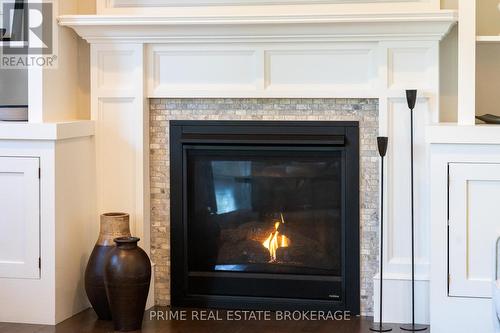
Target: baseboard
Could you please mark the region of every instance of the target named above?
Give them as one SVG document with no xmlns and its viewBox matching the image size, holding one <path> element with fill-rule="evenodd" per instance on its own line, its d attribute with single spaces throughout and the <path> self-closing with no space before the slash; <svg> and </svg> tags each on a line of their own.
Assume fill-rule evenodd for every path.
<svg viewBox="0 0 500 333">
<path fill-rule="evenodd" d="M 383 302 L 383 321 L 389 323 L 407 323 L 411 322 L 411 280 L 405 279 L 384 279 L 383 291 L 384 295 Z M 430 324 L 429 297 L 429 280 L 417 280 L 415 283 L 415 322 L 421 324 Z M 374 277 L 374 317 L 377 322 L 379 321 L 379 289 L 379 279 Z"/>
</svg>

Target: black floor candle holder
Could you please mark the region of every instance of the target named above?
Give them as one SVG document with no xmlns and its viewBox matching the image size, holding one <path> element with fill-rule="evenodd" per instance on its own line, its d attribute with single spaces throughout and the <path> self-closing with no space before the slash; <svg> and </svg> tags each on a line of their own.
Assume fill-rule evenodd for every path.
<svg viewBox="0 0 500 333">
<path fill-rule="evenodd" d="M 377 137 L 378 150 L 381 158 L 381 203 L 380 226 L 380 271 L 379 310 L 379 322 L 374 324 L 370 327 L 370 331 L 377 332 L 389 332 L 393 329 L 383 324 L 383 251 L 384 231 L 383 227 L 384 223 L 384 158 L 387 151 L 388 141 L 387 137 Z"/>
<path fill-rule="evenodd" d="M 412 277 L 411 282 L 412 316 L 412 323 L 400 326 L 401 330 L 414 332 L 427 330 L 427 326 L 421 325 L 415 323 L 415 235 L 414 202 L 414 116 L 413 111 L 416 104 L 417 94 L 417 90 L 406 90 L 407 103 L 410 110 L 410 127 L 411 142 L 410 146 L 411 156 L 411 182 L 410 180 L 411 188 L 411 272 Z"/>
</svg>

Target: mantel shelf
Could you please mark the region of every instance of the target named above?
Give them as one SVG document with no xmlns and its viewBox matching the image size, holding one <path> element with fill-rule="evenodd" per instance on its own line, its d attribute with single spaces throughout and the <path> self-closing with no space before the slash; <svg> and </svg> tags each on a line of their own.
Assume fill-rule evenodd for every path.
<svg viewBox="0 0 500 333">
<path fill-rule="evenodd" d="M 203 16 L 181 17 L 166 16 L 78 15 L 67 15 L 59 17 L 59 25 L 71 27 L 81 36 L 90 42 L 102 42 L 109 41 L 153 43 L 180 42 L 190 43 L 203 42 L 241 42 L 318 41 L 340 40 L 345 41 L 408 40 L 441 40 L 457 21 L 457 12 L 452 10 L 440 10 L 408 13 L 348 13 L 328 15 L 317 15 L 237 16 L 223 16 L 211 17 Z"/>
</svg>

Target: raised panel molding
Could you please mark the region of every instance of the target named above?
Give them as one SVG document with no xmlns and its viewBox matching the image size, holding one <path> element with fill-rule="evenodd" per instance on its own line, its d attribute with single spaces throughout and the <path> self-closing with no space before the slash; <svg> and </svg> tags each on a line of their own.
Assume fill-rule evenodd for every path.
<svg viewBox="0 0 500 333">
<path fill-rule="evenodd" d="M 134 52 L 131 50 L 103 50 L 98 53 L 98 62 L 99 68 L 98 73 L 97 88 L 100 90 L 129 90 L 134 89 L 134 82 L 127 79 L 130 71 L 129 67 L 134 65 Z"/>
<path fill-rule="evenodd" d="M 497 206 L 497 199 L 500 194 L 500 164 L 476 163 L 449 163 L 449 270 L 450 274 L 449 285 L 449 295 L 456 297 L 491 298 L 491 285 L 494 275 L 494 245 L 500 234 L 499 211 L 491 208 Z"/>
<path fill-rule="evenodd" d="M 387 215 L 386 241 L 385 246 L 386 255 L 385 259 L 386 273 L 398 278 L 410 275 L 411 249 L 410 169 L 410 113 L 404 98 L 390 98 L 387 107 L 389 145 L 388 149 L 387 182 L 388 203 L 386 207 Z M 429 270 L 429 236 L 430 226 L 428 217 L 427 196 L 428 177 L 426 167 L 416 167 L 414 175 L 415 197 L 415 231 L 416 253 L 416 274 L 418 279 L 427 279 Z M 427 155 L 427 146 L 425 142 L 425 126 L 430 118 L 429 100 L 425 98 L 419 98 L 414 112 L 415 144 L 415 166 L 426 165 Z"/>
<path fill-rule="evenodd" d="M 151 46 L 149 51 L 148 82 L 148 95 L 160 97 L 189 94 L 217 92 L 244 91 L 249 91 L 258 89 L 259 61 L 256 50 L 212 50 L 190 49 L 172 49 L 162 46 Z"/>
<path fill-rule="evenodd" d="M 432 87 L 428 86 L 433 82 L 431 77 L 432 73 L 434 59 L 431 47 L 406 47 L 402 48 L 392 48 L 388 49 L 388 89 L 404 89 L 409 87 L 417 89 L 428 89 Z"/>
<path fill-rule="evenodd" d="M 131 230 L 135 230 L 136 224 L 136 172 L 136 164 L 129 161 L 134 161 L 137 147 L 137 132 L 134 126 L 138 120 L 134 107 L 134 98 L 99 98 L 99 105 L 96 119 L 96 146 L 97 160 L 99 201 L 100 213 L 111 212 L 125 212 L 130 214 Z"/>
<path fill-rule="evenodd" d="M 0 278 L 6 279 L 40 279 L 40 271 L 38 263 L 40 255 L 40 180 L 38 175 L 40 164 L 39 158 L 19 157 L 0 157 L 0 209 L 2 213 L 0 217 Z"/>
<path fill-rule="evenodd" d="M 306 50 L 302 49 L 294 50 L 265 50 L 265 88 L 271 90 L 292 90 L 313 91 L 366 90 L 373 89 L 375 84 L 377 74 L 376 69 L 373 49 L 369 48 L 365 49 L 361 48 L 345 49 L 332 45 L 333 47 L 321 49 L 311 48 Z"/>
<path fill-rule="evenodd" d="M 244 49 L 220 45 L 206 46 L 202 48 L 171 46 L 164 44 L 152 45 L 147 48 L 148 57 L 147 74 L 148 82 L 147 97 L 323 97 L 377 97 L 376 91 L 378 79 L 376 44 L 319 43 L 310 45 L 306 48 L 291 43 L 283 43 L 277 46 L 258 44 L 250 44 Z"/>
</svg>

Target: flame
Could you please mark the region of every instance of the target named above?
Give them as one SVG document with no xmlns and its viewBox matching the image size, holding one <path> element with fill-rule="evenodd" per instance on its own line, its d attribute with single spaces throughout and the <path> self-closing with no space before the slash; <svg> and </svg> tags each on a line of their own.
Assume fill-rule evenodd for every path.
<svg viewBox="0 0 500 333">
<path fill-rule="evenodd" d="M 281 221 L 276 221 L 274 225 L 275 230 L 274 230 L 262 244 L 265 248 L 269 250 L 270 255 L 271 259 L 270 261 L 272 262 L 276 261 L 276 253 L 278 248 L 283 247 L 287 247 L 291 244 L 289 238 L 284 235 L 280 235 L 278 230 L 281 224 L 285 224 L 284 218 L 281 213 Z"/>
</svg>

